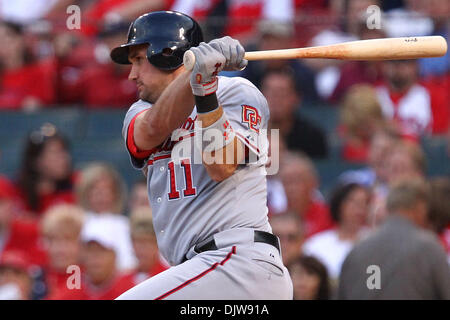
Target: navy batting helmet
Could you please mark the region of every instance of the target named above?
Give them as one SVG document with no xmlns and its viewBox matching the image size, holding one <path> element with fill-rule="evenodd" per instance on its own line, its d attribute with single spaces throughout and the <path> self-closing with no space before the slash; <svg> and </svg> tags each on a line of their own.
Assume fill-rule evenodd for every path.
<svg viewBox="0 0 450 320">
<path fill-rule="evenodd" d="M 135 45 L 144 44 L 148 44 L 147 54 L 147 58 L 149 62 L 158 68 L 164 70 L 175 70 L 183 64 L 183 54 L 192 47 L 197 46 L 203 41 L 203 37 L 201 29 L 197 22 L 187 15 L 173 11 L 158 11 L 145 14 L 137 18 L 129 27 L 127 43 L 113 49 L 110 55 L 113 61 L 120 64 L 130 64 L 128 59 L 129 47 Z"/>
</svg>

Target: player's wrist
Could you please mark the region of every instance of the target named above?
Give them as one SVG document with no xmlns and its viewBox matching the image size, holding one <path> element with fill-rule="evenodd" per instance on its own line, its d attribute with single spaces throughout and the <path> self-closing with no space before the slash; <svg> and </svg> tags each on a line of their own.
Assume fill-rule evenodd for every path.
<svg viewBox="0 0 450 320">
<path fill-rule="evenodd" d="M 194 95 L 195 103 L 197 111 L 197 113 L 202 114 L 211 112 L 217 109 L 218 109 L 219 106 L 216 94 L 215 92 L 211 93 L 211 94 L 203 96 Z"/>
<path fill-rule="evenodd" d="M 196 146 L 201 149 L 202 152 L 211 152 L 223 149 L 225 147 L 233 141 L 235 136 L 235 133 L 227 116 L 225 112 L 222 112 L 222 114 L 217 120 L 205 127 L 196 127 L 197 131 L 195 135 Z"/>
<path fill-rule="evenodd" d="M 217 76 L 215 76 L 209 82 L 205 83 L 200 82 L 200 83 L 193 82 L 191 78 L 191 86 L 194 96 L 207 96 L 213 94 L 217 91 L 218 87 L 218 80 Z"/>
</svg>

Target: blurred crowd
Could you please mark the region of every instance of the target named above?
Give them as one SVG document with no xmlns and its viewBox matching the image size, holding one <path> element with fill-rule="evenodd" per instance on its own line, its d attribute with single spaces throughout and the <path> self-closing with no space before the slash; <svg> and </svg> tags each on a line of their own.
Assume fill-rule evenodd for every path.
<svg viewBox="0 0 450 320">
<path fill-rule="evenodd" d="M 267 177 L 269 218 L 274 231 L 280 238 L 284 260 L 293 278 L 295 299 L 365 298 L 368 265 L 380 266 L 382 274 L 381 287 L 388 289 L 381 298 L 450 298 L 449 264 L 450 260 L 450 177 L 443 171 L 441 176 L 427 177 L 427 157 L 420 143 L 422 137 L 450 136 L 450 58 L 448 54 L 442 58 L 390 61 L 280 60 L 251 62 L 245 70 L 224 75 L 246 77 L 258 86 L 267 99 L 271 115 L 269 127 L 280 130 L 279 150 L 280 169 L 277 175 Z M 255 1 L 233 0 L 185 1 L 179 0 L 36 0 L 32 2 L 0 0 L 0 33 L 4 43 L 0 50 L 0 109 L 32 112 L 65 106 L 94 109 L 128 108 L 136 99 L 136 86 L 128 80 L 129 67 L 111 63 L 109 49 L 124 42 L 130 21 L 148 11 L 171 9 L 189 14 L 202 24 L 207 41 L 225 35 L 239 39 L 248 51 L 323 45 L 352 40 L 404 36 L 443 35 L 448 41 L 450 28 L 450 2 L 438 0 L 264 0 Z M 28 136 L 15 177 L 0 176 L 0 299 L 113 299 L 132 286 L 170 267 L 158 253 L 144 177 L 127 189 L 120 172 L 111 164 L 95 162 L 75 171 L 68 139 L 53 125 L 46 124 Z M 339 109 L 339 125 L 334 135 L 342 142 L 341 157 L 344 161 L 365 165 L 362 169 L 342 172 L 331 191 L 323 193 L 316 162 L 329 156 L 328 132 L 298 111 L 323 105 Z M 68 6 L 74 4 L 81 8 L 81 29 L 67 29 Z M 381 28 L 369 29 L 366 23 L 370 4 L 381 7 Z M 418 275 L 423 275 L 419 285 L 414 282 Z"/>
</svg>

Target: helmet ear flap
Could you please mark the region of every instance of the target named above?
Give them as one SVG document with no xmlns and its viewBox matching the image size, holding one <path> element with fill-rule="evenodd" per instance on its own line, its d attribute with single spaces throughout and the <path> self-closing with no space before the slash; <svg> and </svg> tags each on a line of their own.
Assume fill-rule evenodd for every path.
<svg viewBox="0 0 450 320">
<path fill-rule="evenodd" d="M 162 51 L 162 55 L 166 57 L 172 56 L 174 54 L 174 50 L 173 50 L 170 48 L 164 48 Z"/>
</svg>

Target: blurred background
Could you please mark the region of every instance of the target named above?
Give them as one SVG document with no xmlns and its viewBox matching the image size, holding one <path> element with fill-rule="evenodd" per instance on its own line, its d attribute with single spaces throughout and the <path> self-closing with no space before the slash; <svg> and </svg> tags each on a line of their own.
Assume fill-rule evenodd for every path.
<svg viewBox="0 0 450 320">
<path fill-rule="evenodd" d="M 135 284 L 169 267 L 158 255 L 142 172 L 132 170 L 121 134 L 124 115 L 137 96 L 136 86 L 127 80 L 129 67 L 113 64 L 109 57 L 110 49 L 125 42 L 129 23 L 145 12 L 171 9 L 189 14 L 202 25 L 206 41 L 228 35 L 241 41 L 247 51 L 324 45 L 353 40 L 389 37 L 440 35 L 448 40 L 450 28 L 450 1 L 441 0 L 146 0 L 0 0 L 0 146 L 0 299 L 112 299 Z M 242 76 L 253 82 L 267 98 L 271 114 L 270 127 L 280 130 L 280 172 L 268 178 L 268 208 L 274 230 L 281 238 L 285 263 L 290 266 L 297 299 L 328 299 L 336 296 L 342 263 L 352 248 L 365 234 L 381 226 L 388 214 L 386 203 L 391 187 L 400 180 L 419 179 L 435 191 L 434 208 L 426 228 L 434 233 L 445 252 L 450 257 L 450 213 L 448 209 L 450 164 L 450 56 L 404 61 L 366 62 L 348 62 L 333 60 L 282 60 L 251 62 L 243 72 L 223 72 L 224 76 Z M 68 289 L 69 275 L 66 271 L 68 265 L 81 265 L 81 289 Z M 369 29 L 367 22 L 374 10 L 366 10 L 371 4 L 380 7 L 380 28 Z M 75 10 L 71 5 L 78 5 L 80 16 L 78 29 Z"/>
</svg>

